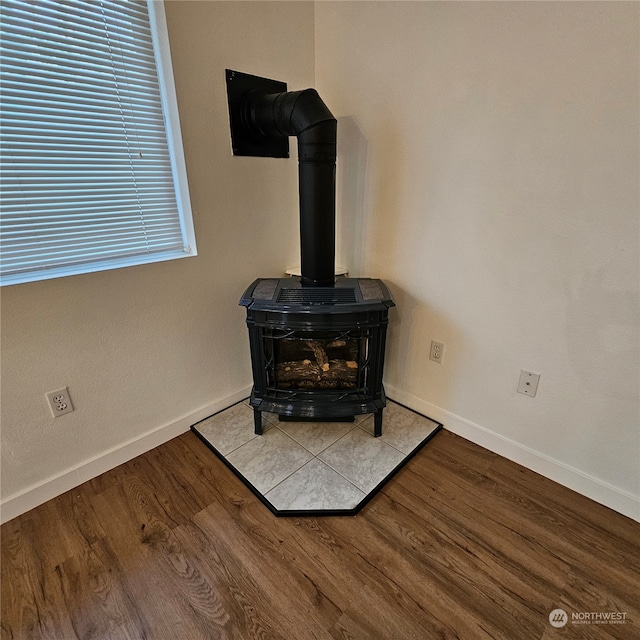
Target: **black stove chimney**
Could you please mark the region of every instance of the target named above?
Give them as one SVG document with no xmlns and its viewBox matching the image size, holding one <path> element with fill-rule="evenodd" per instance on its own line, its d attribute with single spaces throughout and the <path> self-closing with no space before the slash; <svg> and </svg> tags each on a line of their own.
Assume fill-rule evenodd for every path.
<svg viewBox="0 0 640 640">
<path fill-rule="evenodd" d="M 278 90 L 272 92 L 274 86 L 281 90 L 282 83 L 227 70 L 227 83 L 234 155 L 254 155 L 276 157 L 288 157 L 288 146 L 282 148 L 282 139 L 296 135 L 298 142 L 301 262 L 302 286 L 333 286 L 335 282 L 335 178 L 337 122 L 314 88 L 290 92 Z"/>
</svg>

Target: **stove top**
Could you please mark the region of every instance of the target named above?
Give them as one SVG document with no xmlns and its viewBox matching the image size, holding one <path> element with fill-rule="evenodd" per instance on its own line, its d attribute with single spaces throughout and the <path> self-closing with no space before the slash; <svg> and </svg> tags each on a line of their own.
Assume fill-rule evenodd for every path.
<svg viewBox="0 0 640 640">
<path fill-rule="evenodd" d="M 259 278 L 250 285 L 242 296 L 239 304 L 253 310 L 288 312 L 329 313 L 346 313 L 380 309 L 395 306 L 390 293 L 383 281 L 369 278 L 337 278 L 334 287 L 314 287 L 302 286 L 300 278 L 293 277 L 285 278 Z"/>
</svg>

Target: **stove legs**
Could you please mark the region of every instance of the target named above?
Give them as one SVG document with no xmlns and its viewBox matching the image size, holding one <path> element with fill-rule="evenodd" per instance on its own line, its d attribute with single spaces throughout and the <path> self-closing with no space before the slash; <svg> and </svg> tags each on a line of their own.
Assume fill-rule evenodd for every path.
<svg viewBox="0 0 640 640">
<path fill-rule="evenodd" d="M 261 411 L 254 408 L 254 433 L 257 435 L 262 435 L 262 422 Z"/>
<path fill-rule="evenodd" d="M 383 409 L 378 409 L 374 414 L 374 436 L 379 438 L 382 434 L 382 421 Z"/>
</svg>

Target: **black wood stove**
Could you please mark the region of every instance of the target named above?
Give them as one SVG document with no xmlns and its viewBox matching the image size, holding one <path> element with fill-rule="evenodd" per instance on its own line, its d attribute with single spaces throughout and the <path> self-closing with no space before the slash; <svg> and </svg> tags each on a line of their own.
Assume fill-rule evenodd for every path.
<svg viewBox="0 0 640 640">
<path fill-rule="evenodd" d="M 382 412 L 386 402 L 382 380 L 389 307 L 395 306 L 387 287 L 381 280 L 366 278 L 335 278 L 335 175 L 337 122 L 314 89 L 287 92 L 285 83 L 227 70 L 227 85 L 233 152 L 237 155 L 289 157 L 288 136 L 295 135 L 298 140 L 301 260 L 301 277 L 283 278 L 259 278 L 250 285 L 240 301 L 247 311 L 253 378 L 253 386 L 250 403 L 254 410 L 256 434 L 262 434 L 262 411 L 278 413 L 281 420 L 352 421 L 356 415 L 374 413 L 374 436 L 382 434 Z"/>
<path fill-rule="evenodd" d="M 261 411 L 276 412 L 282 417 L 310 419 L 325 421 L 351 419 L 358 414 L 375 413 L 375 436 L 381 435 L 383 409 L 386 403 L 382 381 L 388 310 L 394 304 L 384 283 L 380 280 L 339 278 L 334 287 L 305 288 L 297 278 L 257 279 L 246 291 L 240 303 L 247 308 L 247 323 L 249 332 L 254 386 L 250 402 L 254 409 L 256 433 L 261 433 Z"/>
</svg>

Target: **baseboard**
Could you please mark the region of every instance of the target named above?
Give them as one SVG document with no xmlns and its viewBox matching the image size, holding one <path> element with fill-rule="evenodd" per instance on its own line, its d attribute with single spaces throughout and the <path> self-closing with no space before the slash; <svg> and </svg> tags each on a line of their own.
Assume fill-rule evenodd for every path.
<svg viewBox="0 0 640 640">
<path fill-rule="evenodd" d="M 385 383 L 386 394 L 392 399 L 418 412 L 442 423 L 445 429 L 548 478 L 630 518 L 640 522 L 640 498 L 628 492 L 611 485 L 580 470 L 503 436 L 419 398 Z"/>
<path fill-rule="evenodd" d="M 633 495 L 572 467 L 454 414 L 413 395 L 385 383 L 387 395 L 392 399 L 443 424 L 444 428 L 487 449 L 534 471 L 624 515 L 640 522 L 640 499 Z M 146 452 L 189 430 L 190 426 L 240 401 L 249 396 L 251 388 L 247 387 L 239 391 L 214 401 L 172 422 L 157 428 L 71 468 L 4 499 L 0 505 L 0 522 L 4 523 L 69 490 L 105 472 Z"/>
<path fill-rule="evenodd" d="M 248 397 L 251 391 L 249 386 L 205 405 L 188 414 L 117 446 L 60 473 L 4 499 L 0 505 L 0 522 L 4 523 L 69 490 L 152 449 L 189 430 L 192 425 Z"/>
</svg>

